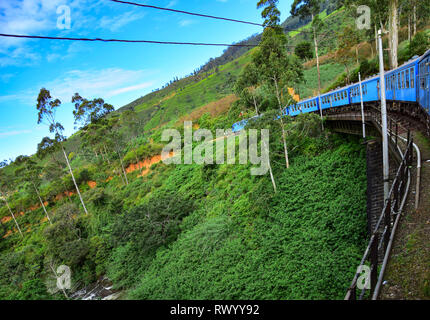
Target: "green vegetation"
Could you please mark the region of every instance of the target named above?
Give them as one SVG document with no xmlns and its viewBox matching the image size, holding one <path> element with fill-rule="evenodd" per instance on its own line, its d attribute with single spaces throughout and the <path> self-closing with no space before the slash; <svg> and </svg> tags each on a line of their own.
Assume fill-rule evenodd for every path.
<svg viewBox="0 0 430 320">
<path fill-rule="evenodd" d="M 365 190 L 366 178 L 364 172 L 364 149 L 354 141 L 347 143 L 334 136 L 327 148 L 314 158 L 304 155 L 296 157 L 291 170 L 284 170 L 279 177 L 279 193 L 273 196 L 268 181 L 253 181 L 245 168 L 238 166 L 231 167 L 221 166 L 213 173 L 207 190 L 208 198 L 204 205 L 186 218 L 183 223 L 183 230 L 178 240 L 168 247 L 158 251 L 155 258 L 140 278 L 140 282 L 130 297 L 144 299 L 341 299 L 354 272 L 353 267 L 360 258 L 365 245 Z"/>
<path fill-rule="evenodd" d="M 101 99 L 89 100 L 75 95 L 75 121 L 83 128 L 67 140 L 62 134 L 63 128 L 51 115 L 62 104 L 43 89 L 37 103 L 41 118 L 48 118 L 54 138 L 44 138 L 39 145 L 37 156 L 17 158 L 12 164 L 1 164 L 0 192 L 9 207 L 0 207 L 0 299 L 64 299 L 63 293 L 49 294 L 45 285 L 53 276 L 53 269 L 64 263 L 72 269 L 74 289 L 81 288 L 106 275 L 113 281 L 115 288 L 123 290 L 128 298 L 159 299 L 341 299 L 348 286 L 366 244 L 366 185 L 364 149 L 357 139 L 321 131 L 320 117 L 314 114 L 274 121 L 282 106 L 290 103 L 289 88 L 293 88 L 304 98 L 315 94 L 319 88 L 316 61 L 309 60 L 302 66 L 297 57 L 287 55 L 287 45 L 306 41 L 306 58 L 310 58 L 309 43 L 314 39 L 310 33 L 301 33 L 289 39 L 281 35 L 275 2 L 261 0 L 266 25 L 274 27 L 248 41 L 263 41 L 257 49 L 228 49 L 220 58 L 212 60 L 190 76 L 172 81 L 166 86 L 115 111 Z M 251 165 L 165 165 L 159 161 L 159 154 L 165 143 L 161 139 L 162 129 L 175 128 L 182 132 L 184 117 L 197 114 L 195 125 L 213 131 L 217 128 L 230 129 L 232 124 L 262 111 L 266 112 L 261 119 L 249 124 L 249 128 L 270 128 L 270 160 L 272 176 L 250 176 Z M 345 66 L 349 67 L 349 81 L 354 81 L 358 70 L 369 75 L 376 66 L 368 54 L 361 54 L 359 67 L 355 55 L 345 54 L 346 60 L 337 63 L 333 50 L 337 48 L 336 37 L 329 37 L 325 40 L 319 38 L 321 87 L 326 89 L 344 84 L 346 80 Z M 354 19 L 344 9 L 329 3 L 322 6 L 318 18 L 321 24 L 302 24 L 294 17 L 281 27 L 297 23 L 307 31 L 315 29 L 320 33 L 341 31 Z M 407 46 L 409 54 L 421 49 L 413 42 Z M 219 111 L 216 107 L 220 100 L 225 104 Z M 10 217 L 13 212 L 17 223 Z"/>
</svg>

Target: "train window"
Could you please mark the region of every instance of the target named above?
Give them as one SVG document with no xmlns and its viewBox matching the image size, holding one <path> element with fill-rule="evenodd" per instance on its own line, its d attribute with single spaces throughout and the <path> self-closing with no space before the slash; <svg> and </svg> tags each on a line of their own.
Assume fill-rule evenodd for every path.
<svg viewBox="0 0 430 320">
<path fill-rule="evenodd" d="M 401 72 L 399 73 L 400 79 L 399 78 L 400 83 L 399 81 L 400 85 L 400 89 L 403 89 L 404 88 L 403 73 L 404 72 Z"/>
<path fill-rule="evenodd" d="M 414 74 L 414 70 L 416 69 L 412 68 L 410 70 L 410 86 L 411 88 L 415 88 Z"/>
<path fill-rule="evenodd" d="M 410 75 L 409 70 L 406 70 L 405 72 L 406 76 L 406 80 L 405 78 L 406 84 L 406 88 L 409 88 L 410 87 L 409 83 L 410 85 Z"/>
<path fill-rule="evenodd" d="M 402 88 L 405 89 L 406 87 L 406 86 L 405 71 L 402 71 Z"/>
<path fill-rule="evenodd" d="M 397 88 L 400 89 L 401 89 L 401 76 L 399 72 L 397 75 Z"/>
</svg>

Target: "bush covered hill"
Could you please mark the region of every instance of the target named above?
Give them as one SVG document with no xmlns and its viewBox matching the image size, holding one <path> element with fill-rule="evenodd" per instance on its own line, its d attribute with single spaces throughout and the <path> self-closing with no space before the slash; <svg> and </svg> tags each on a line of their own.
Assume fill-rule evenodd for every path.
<svg viewBox="0 0 430 320">
<path fill-rule="evenodd" d="M 162 89 L 147 95 L 111 113 L 98 124 L 86 126 L 64 142 L 65 152 L 88 210 L 85 214 L 61 150 L 47 138 L 39 146 L 39 152 L 29 159 L 20 156 L 12 163 L 0 169 L 0 186 L 9 206 L 0 206 L 0 299 L 63 299 L 63 292 L 49 293 L 46 285 L 58 265 L 68 265 L 72 271 L 73 289 L 79 289 L 106 275 L 118 290 L 123 290 L 126 298 L 153 299 L 315 299 L 342 298 L 362 254 L 366 241 L 366 182 L 364 149 L 357 139 L 321 131 L 319 119 L 315 114 L 288 120 L 285 126 L 290 149 L 291 167 L 286 170 L 280 127 L 272 124 L 270 138 L 270 159 L 278 190 L 274 192 L 269 175 L 250 176 L 250 165 L 166 165 L 160 161 L 160 153 L 165 143 L 161 138 L 164 128 L 176 128 L 183 133 L 183 120 L 194 120 L 194 129 L 205 128 L 214 133 L 217 128 L 231 129 L 232 123 L 256 114 L 238 102 L 234 92 L 235 84 L 260 48 L 244 52 L 233 52 L 183 79 L 176 79 Z M 345 65 L 339 64 L 329 45 L 322 45 L 321 69 L 323 90 L 346 82 Z M 304 82 L 293 89 L 303 97 L 312 95 L 317 88 L 315 62 L 304 61 Z M 324 7 L 321 16 L 327 28 L 337 28 L 341 17 L 342 24 L 348 25 L 348 16 L 332 7 Z M 360 50 L 361 66 L 357 65 L 354 58 L 347 62 L 354 75 L 359 69 L 370 74 L 376 65 L 365 58 L 371 58 L 371 50 Z M 289 42 L 303 41 L 303 35 L 291 34 Z M 300 26 L 292 20 L 283 26 Z"/>
</svg>

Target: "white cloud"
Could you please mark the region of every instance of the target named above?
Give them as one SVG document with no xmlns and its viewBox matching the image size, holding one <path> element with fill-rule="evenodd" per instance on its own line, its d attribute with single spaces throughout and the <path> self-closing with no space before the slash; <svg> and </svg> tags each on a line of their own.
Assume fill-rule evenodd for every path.
<svg viewBox="0 0 430 320">
<path fill-rule="evenodd" d="M 118 95 L 122 93 L 130 92 L 140 90 L 145 89 L 149 87 L 154 83 L 151 82 L 145 82 L 140 84 L 126 87 L 124 88 L 118 89 L 112 92 L 112 96 Z"/>
<path fill-rule="evenodd" d="M 0 75 L 0 77 L 1 81 L 5 83 L 10 82 L 8 81 L 16 75 L 12 73 L 7 73 L 5 74 Z"/>
<path fill-rule="evenodd" d="M 166 6 L 166 8 L 170 8 L 176 5 L 177 3 L 177 1 L 175 0 L 173 0 L 169 2 Z"/>
<path fill-rule="evenodd" d="M 144 80 L 149 76 L 149 72 L 141 70 L 129 70 L 117 68 L 111 68 L 99 70 L 72 70 L 57 78 L 45 83 L 40 83 L 33 87 L 13 94 L 0 96 L 0 103 L 10 102 L 14 102 L 18 101 L 26 105 L 33 106 L 37 98 L 40 88 L 44 87 L 50 91 L 52 96 L 59 99 L 64 103 L 70 103 L 72 96 L 77 93 L 86 98 L 91 99 L 100 97 L 106 100 L 115 97 L 120 96 L 125 93 L 142 90 L 152 86 L 153 82 Z"/>
<path fill-rule="evenodd" d="M 113 32 L 117 31 L 123 27 L 124 26 L 132 22 L 140 19 L 144 17 L 145 15 L 144 13 L 140 12 L 141 13 L 136 13 L 132 11 L 130 11 L 122 14 L 118 16 L 114 17 L 103 16 L 100 21 L 100 27 L 104 29 L 108 29 Z"/>
<path fill-rule="evenodd" d="M 83 10 L 89 10 L 101 5 L 103 2 L 91 0 L 18 0 L 14 1 L 8 0 L 0 0 L 0 32 L 8 34 L 37 35 L 48 35 L 54 31 L 62 33 L 75 32 L 83 26 L 87 26 L 90 20 L 94 20 L 93 16 L 87 17 L 83 14 Z M 37 40 L 2 37 L 0 43 L 0 66 L 7 66 L 30 65 L 40 60 L 40 50 L 33 44 L 37 44 Z M 58 15 L 56 11 L 60 5 L 68 5 L 71 9 L 72 30 L 57 30 L 57 23 Z M 53 55 L 46 58 L 52 61 Z"/>
<path fill-rule="evenodd" d="M 179 21 L 179 25 L 182 27 L 184 27 L 194 24 L 195 22 L 194 20 L 186 19 Z"/>
<path fill-rule="evenodd" d="M 67 72 L 65 75 L 42 85 L 44 87 L 51 91 L 51 95 L 58 98 L 64 102 L 70 102 L 72 96 L 77 92 L 87 98 L 97 98 L 95 97 L 110 98 L 128 92 L 135 91 L 146 88 L 153 84 L 150 82 L 142 82 L 142 79 L 147 75 L 147 71 L 133 70 L 128 70 L 117 68 L 110 68 L 101 70 L 75 70 Z M 135 85 L 136 82 L 141 84 Z"/>
<path fill-rule="evenodd" d="M 0 139 L 6 137 L 14 136 L 19 135 L 32 133 L 32 131 L 30 130 L 22 130 L 20 131 L 14 131 L 4 132 L 0 132 Z"/>
</svg>

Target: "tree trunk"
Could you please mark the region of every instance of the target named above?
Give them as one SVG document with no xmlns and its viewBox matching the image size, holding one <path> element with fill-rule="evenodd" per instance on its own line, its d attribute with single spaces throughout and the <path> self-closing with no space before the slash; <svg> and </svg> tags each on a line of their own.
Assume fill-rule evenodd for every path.
<svg viewBox="0 0 430 320">
<path fill-rule="evenodd" d="M 279 93 L 279 89 L 277 79 L 274 75 L 273 80 L 275 85 L 276 93 L 277 98 L 281 115 L 280 116 L 280 120 L 282 132 L 282 136 L 283 140 L 284 150 L 286 162 L 286 167 L 288 170 L 289 166 L 289 161 L 288 150 L 286 140 L 286 136 L 284 123 L 282 118 L 283 116 L 282 104 Z"/>
<path fill-rule="evenodd" d="M 23 236 L 23 235 L 18 223 L 6 199 L 4 199 L 5 202 L 8 209 L 11 214 L 14 221 L 19 232 L 22 238 Z"/>
<path fill-rule="evenodd" d="M 317 65 L 318 85 L 318 93 L 319 105 L 321 120 L 322 122 L 323 120 L 323 117 L 321 103 L 321 96 L 320 98 L 321 91 L 321 87 L 320 68 L 319 58 L 318 49 L 318 43 L 317 38 L 316 29 L 314 26 L 313 29 L 314 41 L 316 60 Z M 322 123 L 322 128 L 324 131 L 324 128 L 323 121 Z M 312 17 L 312 23 L 314 19 L 314 18 L 313 14 Z"/>
<path fill-rule="evenodd" d="M 390 0 L 389 5 L 389 32 L 390 64 L 390 69 L 394 69 L 398 67 L 398 15 L 397 11 L 398 7 L 398 0 Z"/>
<path fill-rule="evenodd" d="M 411 18 L 409 14 L 408 17 L 408 40 L 410 44 L 411 38 Z"/>
<path fill-rule="evenodd" d="M 413 7 L 413 35 L 414 37 L 417 32 L 417 17 L 416 10 L 417 12 L 416 7 L 416 3 L 414 0 Z"/>
<path fill-rule="evenodd" d="M 255 108 L 256 113 L 257 117 L 259 114 L 258 107 L 256 101 L 256 99 L 254 93 L 252 93 L 253 100 Z"/>
<path fill-rule="evenodd" d="M 375 45 L 376 55 L 377 57 L 379 53 L 378 40 L 378 35 L 376 23 L 375 24 L 374 28 L 375 32 Z"/>
<path fill-rule="evenodd" d="M 125 178 L 126 184 L 127 185 L 129 184 L 127 176 L 123 163 L 121 155 L 120 155 L 118 151 L 117 153 L 119 157 L 122 170 L 123 173 Z"/>
<path fill-rule="evenodd" d="M 277 188 L 273 173 L 270 161 L 270 150 L 268 146 L 266 144 L 264 140 L 263 141 L 264 148 L 268 148 L 267 149 L 269 153 L 268 162 L 269 171 L 272 183 L 274 190 L 275 193 L 277 193 Z"/>
<path fill-rule="evenodd" d="M 39 192 L 35 184 L 33 182 L 33 186 L 36 192 L 40 202 L 42 206 L 47 218 L 51 225 L 52 225 L 52 223 L 45 206 L 42 200 Z"/>
<path fill-rule="evenodd" d="M 77 184 L 71 167 L 67 156 L 65 150 L 63 146 L 61 145 L 62 150 L 70 173 L 71 173 L 72 179 L 74 183 L 76 189 L 82 205 L 84 209 L 86 215 L 88 215 L 88 211 L 87 210 L 81 194 Z"/>
<path fill-rule="evenodd" d="M 111 165 L 111 162 L 110 162 L 107 150 L 106 145 L 103 145 L 105 153 L 106 159 L 109 165 Z"/>
<path fill-rule="evenodd" d="M 290 165 L 289 163 L 289 159 L 288 150 L 286 142 L 286 139 L 285 126 L 281 115 L 280 120 L 282 132 L 282 136 L 283 140 L 284 150 L 286 162 L 286 167 L 288 170 Z"/>
<path fill-rule="evenodd" d="M 350 82 L 349 73 L 349 69 L 347 65 L 347 63 L 345 63 L 345 66 L 347 74 L 347 80 L 348 86 Z"/>
<path fill-rule="evenodd" d="M 360 45 L 357 44 L 355 48 L 356 54 L 357 65 L 360 65 L 359 61 L 359 57 L 358 46 Z"/>
</svg>

